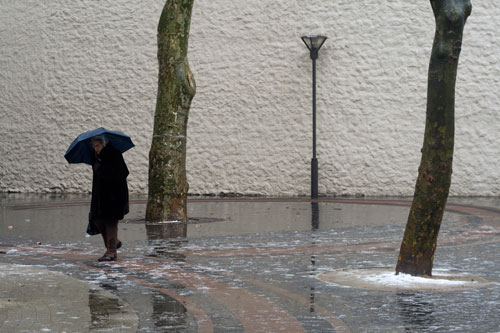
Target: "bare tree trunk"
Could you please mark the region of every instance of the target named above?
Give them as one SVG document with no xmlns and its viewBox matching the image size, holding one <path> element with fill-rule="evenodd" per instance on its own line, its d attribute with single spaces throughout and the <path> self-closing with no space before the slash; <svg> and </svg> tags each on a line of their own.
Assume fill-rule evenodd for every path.
<svg viewBox="0 0 500 333">
<path fill-rule="evenodd" d="M 159 69 L 158 90 L 152 144 L 149 157 L 149 190 L 146 214 L 146 221 L 153 222 L 169 220 L 187 221 L 186 202 L 188 188 L 186 173 L 186 136 L 189 108 L 196 89 L 194 79 L 189 67 L 187 56 L 190 25 L 192 9 L 194 0 L 167 0 L 162 12 L 158 27 L 158 55 Z"/>
<path fill-rule="evenodd" d="M 470 0 L 430 0 L 436 23 L 436 29 L 430 61 L 428 77 L 427 106 L 426 122 L 422 156 L 412 204 L 396 267 L 396 274 L 403 273 L 414 275 L 426 275 L 431 276 L 434 256 L 439 231 L 450 188 L 451 181 L 454 140 L 454 118 L 455 86 L 458 62 L 461 48 L 463 29 L 471 10 Z"/>
</svg>

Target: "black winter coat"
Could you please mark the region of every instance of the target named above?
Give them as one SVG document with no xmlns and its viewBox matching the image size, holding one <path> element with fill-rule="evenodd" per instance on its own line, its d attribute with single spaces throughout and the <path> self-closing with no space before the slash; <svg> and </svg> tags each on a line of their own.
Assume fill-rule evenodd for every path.
<svg viewBox="0 0 500 333">
<path fill-rule="evenodd" d="M 113 220 L 121 220 L 129 211 L 128 185 L 126 179 L 129 173 L 121 152 L 108 143 L 102 150 L 100 154 L 94 154 L 92 161 L 93 174 L 92 191 L 90 214 L 90 220 L 100 219 Z"/>
</svg>

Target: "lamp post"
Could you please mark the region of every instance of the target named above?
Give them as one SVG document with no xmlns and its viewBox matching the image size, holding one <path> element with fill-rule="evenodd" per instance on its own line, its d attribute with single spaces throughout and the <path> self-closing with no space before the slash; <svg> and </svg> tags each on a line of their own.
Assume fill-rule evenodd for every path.
<svg viewBox="0 0 500 333">
<path fill-rule="evenodd" d="M 309 35 L 300 37 L 310 52 L 310 57 L 312 60 L 312 95 L 313 117 L 313 156 L 311 162 L 311 198 L 313 199 L 318 197 L 318 162 L 316 156 L 316 60 L 318 57 L 318 52 L 328 37 L 325 36 L 317 35 Z"/>
</svg>

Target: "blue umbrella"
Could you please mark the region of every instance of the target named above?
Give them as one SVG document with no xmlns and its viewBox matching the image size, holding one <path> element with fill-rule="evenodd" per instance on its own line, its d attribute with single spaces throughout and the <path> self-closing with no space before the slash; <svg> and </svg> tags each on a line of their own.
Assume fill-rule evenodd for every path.
<svg viewBox="0 0 500 333">
<path fill-rule="evenodd" d="M 81 134 L 71 143 L 64 156 L 69 163 L 82 163 L 91 164 L 92 156 L 94 153 L 91 142 L 91 139 L 96 136 L 104 135 L 110 144 L 122 153 L 135 146 L 134 145 L 130 137 L 123 133 L 118 131 L 111 131 L 102 127 L 97 129 L 85 132 Z"/>
</svg>

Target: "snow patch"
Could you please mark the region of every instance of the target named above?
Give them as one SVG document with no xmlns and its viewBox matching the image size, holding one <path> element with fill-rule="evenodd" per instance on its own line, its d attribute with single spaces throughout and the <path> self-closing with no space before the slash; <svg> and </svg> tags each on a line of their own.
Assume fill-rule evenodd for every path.
<svg viewBox="0 0 500 333">
<path fill-rule="evenodd" d="M 448 290 L 468 288 L 481 288 L 490 285 L 490 282 L 483 278 L 460 273 L 453 273 L 449 270 L 445 269 L 441 270 L 435 269 L 433 277 L 412 276 L 408 274 L 402 274 L 396 275 L 393 267 L 374 267 L 370 268 L 346 269 L 319 273 L 316 278 L 324 282 L 337 286 L 360 288 L 378 290 Z"/>
<path fill-rule="evenodd" d="M 383 285 L 389 286 L 406 287 L 410 287 L 422 284 L 427 284 L 446 285 L 453 286 L 467 284 L 476 284 L 479 282 L 473 280 L 469 281 L 463 280 L 453 280 L 445 278 L 447 276 L 451 276 L 450 274 L 442 275 L 435 275 L 431 278 L 432 277 L 419 277 L 401 273 L 397 275 L 393 272 L 382 272 L 377 274 L 369 274 L 364 276 L 360 276 L 364 281 L 371 282 Z"/>
<path fill-rule="evenodd" d="M 186 223 L 178 220 L 164 220 L 166 221 L 162 221 L 151 223 L 152 224 L 173 224 Z"/>
</svg>

